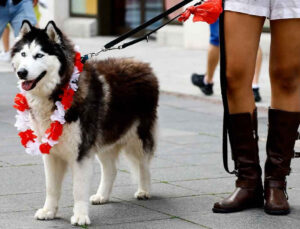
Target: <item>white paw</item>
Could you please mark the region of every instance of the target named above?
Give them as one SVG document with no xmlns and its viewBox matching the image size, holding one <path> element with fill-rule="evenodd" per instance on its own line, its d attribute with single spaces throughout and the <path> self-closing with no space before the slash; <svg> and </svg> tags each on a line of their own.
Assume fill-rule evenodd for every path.
<svg viewBox="0 0 300 229">
<path fill-rule="evenodd" d="M 135 198 L 137 198 L 139 200 L 146 200 L 150 198 L 150 193 L 145 191 L 139 190 L 135 193 Z"/>
<path fill-rule="evenodd" d="M 108 202 L 108 198 L 106 198 L 100 195 L 95 194 L 96 195 L 92 195 L 90 198 L 90 203 L 94 205 L 96 205 L 103 204 Z"/>
<path fill-rule="evenodd" d="M 77 214 L 79 215 L 75 215 L 71 217 L 71 224 L 73 225 L 77 225 L 82 226 L 91 224 L 90 220 L 88 215 L 81 215 Z"/>
<path fill-rule="evenodd" d="M 35 214 L 34 218 L 38 220 L 50 220 L 54 219 L 56 214 L 56 210 L 51 210 L 42 208 L 42 209 L 37 210 L 37 212 Z"/>
</svg>

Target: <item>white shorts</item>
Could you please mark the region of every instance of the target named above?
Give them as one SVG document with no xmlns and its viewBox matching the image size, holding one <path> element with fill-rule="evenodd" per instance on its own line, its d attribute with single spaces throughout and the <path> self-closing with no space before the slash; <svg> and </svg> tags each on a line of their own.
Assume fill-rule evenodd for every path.
<svg viewBox="0 0 300 229">
<path fill-rule="evenodd" d="M 224 10 L 231 11 L 243 13 L 256 16 L 260 16 L 269 18 L 270 20 L 285 19 L 300 18 L 300 0 L 225 0 L 225 5 Z"/>
</svg>

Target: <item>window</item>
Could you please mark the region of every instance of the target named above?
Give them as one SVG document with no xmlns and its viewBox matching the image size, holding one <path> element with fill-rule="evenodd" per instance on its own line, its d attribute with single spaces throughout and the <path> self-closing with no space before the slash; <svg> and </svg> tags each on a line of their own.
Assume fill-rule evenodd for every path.
<svg viewBox="0 0 300 229">
<path fill-rule="evenodd" d="M 98 15 L 98 1 L 96 0 L 70 0 L 71 17 L 72 16 L 83 16 L 94 17 Z"/>
<path fill-rule="evenodd" d="M 126 15 L 125 19 L 127 27 L 132 28 L 136 27 L 139 25 L 163 12 L 164 5 L 164 1 L 162 0 L 126 0 Z M 151 29 L 155 28 L 161 24 L 161 22 L 156 22 L 158 23 L 152 25 L 147 29 Z"/>
</svg>

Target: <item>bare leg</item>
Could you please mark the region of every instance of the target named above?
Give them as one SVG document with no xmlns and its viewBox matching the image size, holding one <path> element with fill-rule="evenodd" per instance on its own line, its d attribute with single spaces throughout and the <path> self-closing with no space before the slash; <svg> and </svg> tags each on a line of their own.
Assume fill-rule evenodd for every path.
<svg viewBox="0 0 300 229">
<path fill-rule="evenodd" d="M 8 52 L 10 47 L 9 44 L 9 37 L 10 31 L 9 27 L 6 27 L 4 31 L 2 36 L 4 49 L 5 52 Z"/>
<path fill-rule="evenodd" d="M 64 175 L 66 170 L 66 165 L 68 164 L 62 160 L 53 156 L 49 156 L 47 155 L 43 157 L 44 161 L 46 181 L 46 200 L 43 208 L 38 210 L 35 215 L 35 219 L 43 220 L 47 220 L 54 219 L 56 215 L 58 208 L 58 203 L 60 198 L 61 192 L 61 186 Z"/>
<path fill-rule="evenodd" d="M 85 158 L 80 161 L 81 162 L 75 161 L 74 162 L 72 166 L 73 176 L 73 188 L 74 202 L 74 206 L 73 210 L 74 214 L 71 218 L 71 223 L 74 225 L 85 225 L 90 224 L 90 220 L 88 214 L 88 205 L 90 181 L 91 180 L 93 164 L 93 159 L 91 158 Z"/>
<path fill-rule="evenodd" d="M 226 70 L 228 85 L 227 83 L 228 88 L 227 92 L 229 105 L 230 114 L 239 113 L 252 113 L 255 107 L 255 105 L 253 97 L 252 84 L 255 68 L 255 66 L 260 37 L 265 18 L 261 17 L 247 15 L 234 12 L 226 11 L 225 14 L 225 25 L 226 59 L 226 63 L 227 65 Z"/>
<path fill-rule="evenodd" d="M 117 173 L 116 161 L 117 161 L 119 150 L 120 149 L 116 148 L 115 149 L 104 152 L 98 153 L 97 156 L 101 165 L 101 177 L 100 184 L 99 186 L 96 194 L 91 196 L 89 201 L 93 204 L 102 204 L 108 202 L 109 200 L 110 195 L 112 191 L 113 184 L 115 180 Z"/>
<path fill-rule="evenodd" d="M 258 50 L 256 62 L 255 71 L 253 82 L 252 84 L 254 85 L 258 85 L 259 83 L 259 77 L 261 69 L 262 61 L 262 51 L 260 47 Z"/>
<path fill-rule="evenodd" d="M 208 83 L 213 83 L 213 79 L 214 73 L 219 61 L 220 51 L 219 46 L 217 46 L 210 44 L 209 46 L 207 60 L 207 72 L 205 78 L 205 82 Z"/>
<path fill-rule="evenodd" d="M 270 74 L 272 94 L 271 107 L 277 109 L 294 112 L 300 111 L 300 29 L 300 19 L 289 19 L 287 20 L 277 20 L 271 21 L 271 31 L 272 37 L 271 42 Z"/>
</svg>

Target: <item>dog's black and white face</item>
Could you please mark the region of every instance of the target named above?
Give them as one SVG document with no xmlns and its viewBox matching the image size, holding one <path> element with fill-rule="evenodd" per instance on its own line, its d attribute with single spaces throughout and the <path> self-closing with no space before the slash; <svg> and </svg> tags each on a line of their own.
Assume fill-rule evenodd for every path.
<svg viewBox="0 0 300 229">
<path fill-rule="evenodd" d="M 36 95 L 43 96 L 50 96 L 56 88 L 64 83 L 66 75 L 69 75 L 69 71 L 66 66 L 72 66 L 71 60 L 74 56 L 73 46 L 65 38 L 56 26 L 54 22 L 49 22 L 45 29 L 38 29 L 32 26 L 28 21 L 24 21 L 20 33 L 18 40 L 12 50 L 12 64 L 19 80 L 19 84 L 22 89 Z"/>
</svg>

